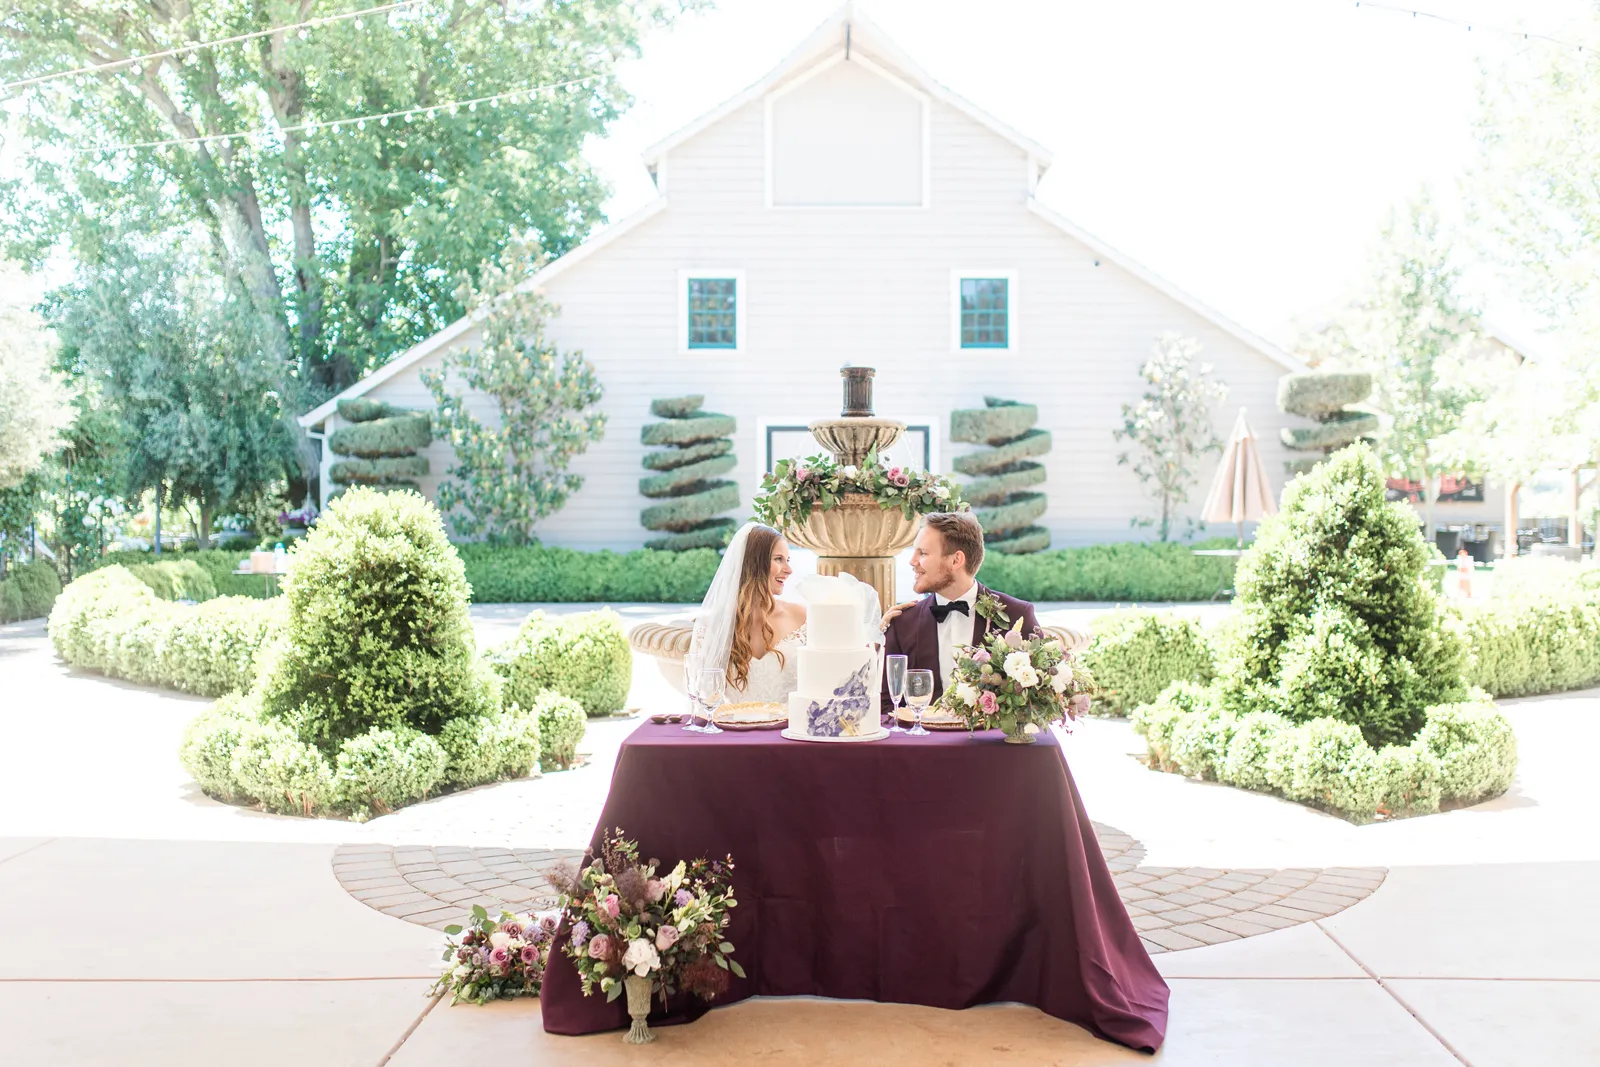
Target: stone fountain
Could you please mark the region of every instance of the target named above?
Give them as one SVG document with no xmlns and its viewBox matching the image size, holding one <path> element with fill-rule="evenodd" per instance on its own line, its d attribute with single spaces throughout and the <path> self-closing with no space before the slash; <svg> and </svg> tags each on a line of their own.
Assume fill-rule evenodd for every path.
<svg viewBox="0 0 1600 1067">
<path fill-rule="evenodd" d="M 814 509 L 804 522 L 788 524 L 781 532 L 790 543 L 817 553 L 819 574 L 832 575 L 847 573 L 874 587 L 884 609 L 896 603 L 895 556 L 914 543 L 919 521 L 905 518 L 901 509 L 881 509 L 873 496 L 846 493 L 832 510 Z M 843 405 L 840 417 L 811 422 L 808 427 L 814 438 L 842 465 L 861 466 L 874 451 L 880 455 L 900 439 L 906 430 L 905 423 L 875 416 L 872 406 L 873 367 L 842 367 Z M 681 691 L 683 684 L 681 664 L 688 653 L 692 630 L 688 618 L 660 624 L 639 624 L 629 634 L 630 645 L 637 652 L 653 656 L 666 677 Z M 1064 627 L 1043 627 L 1073 651 L 1088 645 L 1088 636 Z"/>
</svg>

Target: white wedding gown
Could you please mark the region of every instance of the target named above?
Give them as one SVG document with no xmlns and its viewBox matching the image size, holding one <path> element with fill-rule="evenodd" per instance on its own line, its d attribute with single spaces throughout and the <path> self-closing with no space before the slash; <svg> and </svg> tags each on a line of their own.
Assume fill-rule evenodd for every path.
<svg viewBox="0 0 1600 1067">
<path fill-rule="evenodd" d="M 805 631 L 803 627 L 778 642 L 775 650 L 750 663 L 745 688 L 741 690 L 730 690 L 729 699 L 736 702 L 755 701 L 785 703 L 797 687 L 797 653 L 805 644 Z M 777 653 L 781 651 L 783 657 L 781 664 Z"/>
</svg>

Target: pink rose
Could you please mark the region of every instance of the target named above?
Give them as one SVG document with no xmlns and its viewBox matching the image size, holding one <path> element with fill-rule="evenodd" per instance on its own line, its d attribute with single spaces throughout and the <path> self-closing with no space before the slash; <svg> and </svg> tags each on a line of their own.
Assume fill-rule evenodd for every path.
<svg viewBox="0 0 1600 1067">
<path fill-rule="evenodd" d="M 989 690 L 984 690 L 979 697 L 979 705 L 980 709 L 985 716 L 990 716 L 995 714 L 998 709 L 998 701 L 994 693 Z"/>
<path fill-rule="evenodd" d="M 673 925 L 664 925 L 658 930 L 655 940 L 656 948 L 660 951 L 666 951 L 679 940 L 680 933 L 677 927 Z"/>
<path fill-rule="evenodd" d="M 494 948 L 489 955 L 489 963 L 492 968 L 499 969 L 505 968 L 510 963 L 510 954 L 507 948 Z"/>
<path fill-rule="evenodd" d="M 991 654 L 985 649 L 979 647 L 972 655 L 972 660 L 976 663 L 982 665 L 990 662 L 991 658 Z"/>
<path fill-rule="evenodd" d="M 658 902 L 662 900 L 665 895 L 666 887 L 664 881 L 660 879 L 649 879 L 646 885 L 646 891 L 647 899 L 652 902 Z"/>
<path fill-rule="evenodd" d="M 611 940 L 608 935 L 600 934 L 591 939 L 588 944 L 587 953 L 590 959 L 602 960 L 609 957 L 611 950 Z"/>
<path fill-rule="evenodd" d="M 620 902 L 618 896 L 614 894 L 608 894 L 602 903 L 602 910 L 612 919 L 618 919 L 620 912 Z"/>
<path fill-rule="evenodd" d="M 812 472 L 809 468 L 800 467 L 795 472 L 795 481 L 798 483 L 806 481 L 810 476 Z"/>
<path fill-rule="evenodd" d="M 1087 713 L 1091 703 L 1091 696 L 1086 693 L 1080 693 L 1073 696 L 1069 702 L 1069 711 L 1074 718 Z"/>
<path fill-rule="evenodd" d="M 909 478 L 902 468 L 896 467 L 891 470 L 889 476 L 890 481 L 897 486 L 901 487 L 905 487 L 909 485 Z"/>
</svg>

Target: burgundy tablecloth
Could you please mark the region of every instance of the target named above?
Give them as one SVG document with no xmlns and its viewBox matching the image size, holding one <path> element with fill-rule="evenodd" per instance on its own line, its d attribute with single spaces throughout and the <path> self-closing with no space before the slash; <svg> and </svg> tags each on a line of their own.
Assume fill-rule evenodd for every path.
<svg viewBox="0 0 1600 1067">
<path fill-rule="evenodd" d="M 623 743 L 595 838 L 616 826 L 661 861 L 734 855 L 737 899 L 729 935 L 746 973 L 717 1004 L 755 996 L 805 995 L 921 1004 L 955 1010 L 991 1002 L 1024 1002 L 1134 1049 L 1155 1051 L 1165 1035 L 1169 990 L 1142 946 L 1117 893 L 1058 742 L 1047 734 L 1032 746 L 1007 745 L 998 734 L 945 733 L 856 744 L 787 741 L 774 732 L 730 732 L 708 737 L 645 722 Z M 554 1034 L 582 1034 L 627 1026 L 625 1004 L 583 997 L 571 961 L 552 952 L 542 993 L 544 1027 Z M 689 1021 L 705 1011 L 700 1002 L 687 998 L 652 1014 L 652 1024 Z"/>
</svg>

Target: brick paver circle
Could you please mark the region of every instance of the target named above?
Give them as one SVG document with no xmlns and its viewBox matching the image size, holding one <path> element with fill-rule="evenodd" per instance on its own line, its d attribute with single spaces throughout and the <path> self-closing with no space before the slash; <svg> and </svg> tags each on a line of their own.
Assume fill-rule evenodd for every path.
<svg viewBox="0 0 1600 1067">
<path fill-rule="evenodd" d="M 1142 866 L 1144 845 L 1120 830 L 1098 823 L 1093 825 L 1118 891 L 1145 945 L 1152 954 L 1224 942 L 1327 917 L 1369 896 L 1387 875 L 1383 868 L 1216 869 L 1197 867 L 1173 868 Z M 387 915 L 436 929 L 459 922 L 475 903 L 497 916 L 501 910 L 523 913 L 556 905 L 557 897 L 547 878 L 550 868 L 563 860 L 581 860 L 581 852 L 444 846 L 346 844 L 335 850 L 333 872 L 340 884 L 358 900 Z"/>
</svg>

